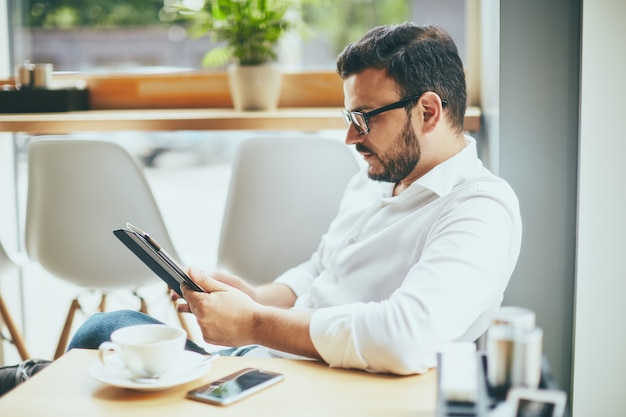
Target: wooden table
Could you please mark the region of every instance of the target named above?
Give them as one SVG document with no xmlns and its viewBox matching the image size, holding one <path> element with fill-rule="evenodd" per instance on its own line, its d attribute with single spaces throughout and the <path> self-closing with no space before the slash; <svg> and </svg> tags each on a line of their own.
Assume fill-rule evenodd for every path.
<svg viewBox="0 0 626 417">
<path fill-rule="evenodd" d="M 0 399 L 0 415 L 26 417 L 72 417 L 177 416 L 293 417 L 297 416 L 326 417 L 374 416 L 433 417 L 436 411 L 436 370 L 431 370 L 428 374 L 405 377 L 371 374 L 365 372 L 330 368 L 320 362 L 279 359 L 265 359 L 238 357 L 219 357 L 205 376 L 195 381 L 166 390 L 153 392 L 135 391 L 105 385 L 92 378 L 88 372 L 89 365 L 97 358 L 97 352 L 89 350 L 72 350 L 41 372 Z M 206 404 L 184 398 L 187 391 L 245 367 L 254 367 L 281 372 L 286 376 L 284 381 L 239 402 L 225 407 Z"/>
<path fill-rule="evenodd" d="M 285 130 L 314 131 L 332 129 L 344 129 L 345 125 L 339 108 L 303 108 L 281 109 L 270 112 L 238 112 L 231 109 L 146 109 L 98 110 L 46 113 L 0 114 L 0 132 L 25 132 L 33 134 L 59 134 L 84 131 L 162 131 L 185 130 Z M 476 131 L 480 129 L 481 110 L 476 107 L 468 107 L 465 119 L 465 130 Z"/>
</svg>

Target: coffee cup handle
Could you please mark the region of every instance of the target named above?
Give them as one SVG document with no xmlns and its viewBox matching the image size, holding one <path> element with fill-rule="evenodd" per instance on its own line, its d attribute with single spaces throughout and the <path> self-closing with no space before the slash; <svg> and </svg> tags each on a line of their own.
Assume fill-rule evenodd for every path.
<svg viewBox="0 0 626 417">
<path fill-rule="evenodd" d="M 112 342 L 103 342 L 99 347 L 99 359 L 104 365 L 112 368 L 121 370 L 125 369 L 121 361 L 116 361 L 112 360 L 112 356 L 119 355 L 119 346 Z"/>
</svg>

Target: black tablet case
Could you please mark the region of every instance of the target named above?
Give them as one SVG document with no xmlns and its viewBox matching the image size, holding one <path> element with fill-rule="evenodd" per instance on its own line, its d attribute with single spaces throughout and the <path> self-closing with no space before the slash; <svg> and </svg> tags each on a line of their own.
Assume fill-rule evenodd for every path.
<svg viewBox="0 0 626 417">
<path fill-rule="evenodd" d="M 177 271 L 162 260 L 152 246 L 145 241 L 144 239 L 134 232 L 126 229 L 118 229 L 113 231 L 116 237 L 130 249 L 137 257 L 163 280 L 168 284 L 168 286 L 182 296 L 180 285 L 184 280 Z"/>
</svg>

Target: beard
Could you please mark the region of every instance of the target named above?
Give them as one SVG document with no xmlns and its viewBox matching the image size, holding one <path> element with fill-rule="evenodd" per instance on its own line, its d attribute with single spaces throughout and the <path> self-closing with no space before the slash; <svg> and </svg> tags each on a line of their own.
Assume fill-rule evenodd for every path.
<svg viewBox="0 0 626 417">
<path fill-rule="evenodd" d="M 389 150 L 384 154 L 376 154 L 370 149 L 361 144 L 356 144 L 356 150 L 374 154 L 379 161 L 382 167 L 382 171 L 378 173 L 368 171 L 368 175 L 370 179 L 383 182 L 397 183 L 408 176 L 413 170 L 419 161 L 421 154 L 420 146 L 411 126 L 410 119 L 409 119 L 403 130 L 397 136 Z"/>
</svg>

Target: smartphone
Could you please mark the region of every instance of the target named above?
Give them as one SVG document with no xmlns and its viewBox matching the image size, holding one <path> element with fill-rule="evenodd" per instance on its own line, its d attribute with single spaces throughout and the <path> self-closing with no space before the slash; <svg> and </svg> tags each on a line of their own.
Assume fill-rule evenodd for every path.
<svg viewBox="0 0 626 417">
<path fill-rule="evenodd" d="M 565 407 L 567 399 L 566 393 L 560 390 L 534 389 L 519 387 L 511 389 L 507 395 L 507 402 L 511 404 L 514 411 L 512 415 L 516 417 L 563 417 L 565 414 Z"/>
<path fill-rule="evenodd" d="M 187 394 L 187 398 L 217 405 L 227 405 L 242 399 L 250 395 L 279 382 L 284 379 L 284 375 L 279 373 L 252 368 L 246 368 L 234 373 L 190 391 Z"/>
<path fill-rule="evenodd" d="M 184 271 L 180 265 L 162 248 L 158 242 L 147 233 L 132 224 L 127 223 L 125 228 L 119 229 L 113 231 L 114 235 L 123 243 L 141 260 L 151 269 L 175 291 L 181 296 L 180 284 L 185 283 L 191 287 L 195 291 L 203 292 L 203 289 L 196 284 Z"/>
</svg>

